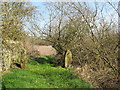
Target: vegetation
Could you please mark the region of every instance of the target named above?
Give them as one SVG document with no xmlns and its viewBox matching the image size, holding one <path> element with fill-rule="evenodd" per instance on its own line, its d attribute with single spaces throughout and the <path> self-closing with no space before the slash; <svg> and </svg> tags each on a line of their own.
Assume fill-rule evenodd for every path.
<svg viewBox="0 0 120 90">
<path fill-rule="evenodd" d="M 53 59 L 56 59 L 52 56 L 41 56 L 43 57 L 38 57 L 31 59 L 37 61 L 38 63 L 45 64 L 50 64 L 52 66 L 58 66 L 58 63 Z M 32 63 L 34 63 L 33 61 Z"/>
<path fill-rule="evenodd" d="M 98 5 L 100 4 L 95 3 L 95 9 L 92 10 L 88 3 L 84 3 L 80 2 L 76 3 L 72 2 L 74 3 L 48 3 L 47 5 L 47 9 L 49 13 L 48 15 L 49 17 L 49 22 L 45 23 L 47 24 L 45 29 L 41 30 L 40 33 L 42 33 L 46 36 L 44 36 L 45 40 L 49 42 L 56 49 L 58 53 L 56 56 L 56 60 L 59 61 L 61 66 L 64 66 L 64 57 L 65 53 L 68 49 L 72 52 L 73 56 L 73 66 L 75 67 L 79 67 L 82 69 L 79 72 L 82 70 L 86 73 L 83 73 L 83 78 L 90 82 L 94 84 L 94 86 L 101 88 L 115 87 L 119 88 L 118 83 L 119 82 L 118 77 L 119 74 L 118 69 L 119 71 L 118 64 L 118 59 L 119 37 L 119 33 L 117 29 L 116 21 L 113 20 L 113 16 L 110 20 L 105 20 L 106 16 L 104 16 L 103 11 L 104 7 Z M 97 76 L 101 80 L 95 80 Z M 87 79 L 87 77 L 94 77 L 94 80 L 93 78 Z M 99 84 L 97 85 L 92 82 L 96 82 Z M 117 77 L 116 81 L 114 81 L 114 77 L 115 78 Z M 90 72 L 89 69 L 92 71 L 94 72 Z M 55 25 L 54 21 L 55 22 L 57 23 Z M 111 6 L 115 7 L 114 5 Z M 104 4 L 107 5 L 107 3 Z M 105 85 L 108 84 L 109 83 L 109 85 Z M 108 82 L 109 81 L 110 81 L 112 82 Z M 110 84 L 112 83 L 113 85 Z"/>
<path fill-rule="evenodd" d="M 25 63 L 26 63 L 28 59 L 27 58 L 26 51 L 23 45 L 24 41 L 27 36 L 26 32 L 24 30 L 24 25 L 27 21 L 28 18 L 32 16 L 32 14 L 35 9 L 35 7 L 31 6 L 30 3 L 20 2 L 0 2 L 0 8 L 1 6 L 0 10 L 1 9 L 0 13 L 2 13 L 2 18 L 0 20 L 1 24 L 0 22 L 0 32 L 2 32 L 2 43 L 3 53 L 2 51 L 3 57 L 3 61 L 1 62 L 3 67 L 2 68 L 3 71 L 8 69 L 13 66 L 13 64 L 17 63 L 21 65 L 22 68 L 25 68 Z"/>
<path fill-rule="evenodd" d="M 48 28 L 46 35 L 47 35 L 46 40 L 48 40 L 58 52 L 61 56 L 61 59 L 59 60 L 64 60 L 64 55 L 66 50 L 70 49 L 72 51 L 73 55 L 73 62 L 76 64 L 83 66 L 86 64 L 88 64 L 88 65 L 92 63 L 92 65 L 97 64 L 99 64 L 98 67 L 99 68 L 109 67 L 113 69 L 113 71 L 117 73 L 118 70 L 117 65 L 117 61 L 118 41 L 118 33 L 117 28 L 114 22 L 108 23 L 108 21 L 103 20 L 99 19 L 95 19 L 100 16 L 97 16 L 98 13 L 94 11 L 93 12 L 87 4 L 79 3 L 61 3 L 60 4 L 56 3 L 52 3 L 48 4 L 49 10 L 52 12 L 51 10 L 54 10 L 54 16 L 53 14 L 50 14 L 49 18 L 50 17 L 53 19 L 58 21 L 54 28 L 54 26 L 51 26 L 55 23 L 51 22 L 47 25 L 52 28 Z M 66 18 L 69 20 L 64 21 L 64 18 Z M 95 22 L 98 20 L 99 20 L 99 23 Z M 99 26 L 99 27 L 96 26 L 100 25 Z M 98 10 L 97 8 L 96 11 Z M 69 13 L 72 12 L 74 13 Z"/>
<path fill-rule="evenodd" d="M 69 71 L 61 67 L 65 66 L 65 54 L 66 50 L 70 50 L 72 54 L 72 65 L 75 69 L 74 74 L 86 81 L 90 83 L 97 88 L 120 88 L 119 83 L 119 73 L 120 75 L 118 63 L 119 57 L 118 58 L 119 44 L 120 46 L 119 36 L 120 34 L 117 27 L 116 15 L 114 19 L 114 14 L 118 15 L 120 19 L 120 16 L 118 10 L 114 4 L 109 2 L 103 4 L 95 3 L 91 6 L 86 2 L 77 2 L 65 3 L 61 2 L 49 3 L 42 4 L 46 7 L 44 8 L 47 13 L 45 17 L 43 12 L 38 10 L 37 7 L 31 5 L 31 3 L 21 2 L 0 2 L 0 33 L 2 33 L 2 54 L 3 56 L 0 65 L 2 62 L 2 71 L 6 71 L 11 68 L 15 68 L 14 66 L 20 67 L 23 69 L 11 69 L 11 72 L 3 76 L 3 82 L 6 87 L 14 87 L 18 88 L 25 87 L 31 87 L 42 88 L 49 87 L 53 88 L 53 87 L 57 88 L 64 87 L 76 88 L 83 87 L 88 88 L 91 86 L 86 82 L 80 80 Z M 49 56 L 37 58 L 33 56 L 33 60 L 28 63 L 29 58 L 32 54 L 38 56 L 36 51 L 34 51 L 33 45 L 51 45 L 57 50 L 57 54 L 54 58 Z M 111 11 L 109 16 L 108 13 L 109 11 L 108 7 L 112 7 L 113 11 L 113 16 Z M 40 25 L 43 20 L 44 24 Z M 109 19 L 105 19 L 108 15 Z M 47 20 L 45 19 L 47 14 Z M 55 67 L 59 65 L 60 67 Z M 27 68 L 25 69 L 26 64 Z"/>
<path fill-rule="evenodd" d="M 11 72 L 4 75 L 3 78 L 3 83 L 6 88 L 89 88 L 91 87 L 90 84 L 82 80 L 75 76 L 68 70 L 61 67 L 51 67 L 51 65 L 49 63 L 43 64 L 36 62 L 38 61 L 32 60 L 28 63 L 30 64 L 27 64 L 27 68 L 23 70 L 24 69 L 11 69 Z M 47 61 L 47 59 L 45 56 L 44 59 L 45 57 Z M 41 59 L 38 60 L 41 61 Z"/>
</svg>

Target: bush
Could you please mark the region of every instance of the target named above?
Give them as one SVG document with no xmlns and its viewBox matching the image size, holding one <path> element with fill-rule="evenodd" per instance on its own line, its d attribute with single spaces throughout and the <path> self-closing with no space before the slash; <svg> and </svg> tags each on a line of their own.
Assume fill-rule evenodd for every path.
<svg viewBox="0 0 120 90">
<path fill-rule="evenodd" d="M 119 84 L 119 80 L 117 75 L 111 70 L 113 69 L 107 68 L 105 70 L 101 69 L 97 69 L 96 70 L 97 66 L 95 68 L 95 65 L 91 64 L 90 65 L 86 65 L 80 68 L 76 68 L 78 69 L 74 70 L 74 74 L 75 74 L 81 78 L 82 78 L 92 84 L 94 87 L 99 88 L 120 88 Z"/>
</svg>

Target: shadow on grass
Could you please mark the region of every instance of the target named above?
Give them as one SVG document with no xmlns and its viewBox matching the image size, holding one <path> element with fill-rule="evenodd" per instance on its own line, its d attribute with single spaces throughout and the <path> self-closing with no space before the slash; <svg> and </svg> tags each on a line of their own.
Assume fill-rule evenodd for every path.
<svg viewBox="0 0 120 90">
<path fill-rule="evenodd" d="M 38 64 L 40 63 L 41 64 L 51 64 L 53 66 L 57 66 L 57 61 L 54 60 L 56 59 L 52 56 L 43 56 L 45 57 L 40 57 L 32 58 L 30 64 L 35 64 L 33 65 Z M 36 62 L 35 63 L 35 61 L 36 61 Z"/>
</svg>

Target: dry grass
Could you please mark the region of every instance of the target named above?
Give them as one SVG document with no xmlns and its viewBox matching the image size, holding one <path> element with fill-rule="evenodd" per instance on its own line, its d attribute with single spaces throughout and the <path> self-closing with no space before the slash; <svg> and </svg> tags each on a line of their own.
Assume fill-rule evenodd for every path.
<svg viewBox="0 0 120 90">
<path fill-rule="evenodd" d="M 74 72 L 75 74 L 81 78 L 82 78 L 87 81 L 91 83 L 94 87 L 99 88 L 120 88 L 119 83 L 118 76 L 114 74 L 111 70 L 112 69 L 107 68 L 106 70 L 101 70 L 103 69 L 96 70 L 92 68 L 90 67 L 92 66 L 85 65 L 84 67 L 80 67 L 76 68 L 76 70 Z"/>
</svg>

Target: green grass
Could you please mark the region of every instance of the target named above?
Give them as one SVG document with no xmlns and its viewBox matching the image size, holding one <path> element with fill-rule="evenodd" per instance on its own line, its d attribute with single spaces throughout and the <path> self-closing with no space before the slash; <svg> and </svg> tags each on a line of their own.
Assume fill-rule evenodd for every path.
<svg viewBox="0 0 120 90">
<path fill-rule="evenodd" d="M 6 88 L 89 88 L 91 87 L 90 84 L 84 81 L 79 79 L 70 72 L 68 72 L 70 71 L 61 67 L 53 67 L 49 64 L 45 63 L 47 64 L 41 64 L 36 61 L 34 61 L 32 60 L 28 65 L 27 63 L 27 68 L 25 69 L 11 69 L 11 72 L 4 75 L 2 79 L 3 79 L 3 84 L 4 84 Z"/>
<path fill-rule="evenodd" d="M 54 59 L 54 57 L 52 56 L 43 56 L 45 57 L 41 57 L 33 58 L 33 60 L 39 62 L 37 63 L 45 64 L 46 64 L 46 63 L 51 65 L 52 66 L 57 66 L 58 64 Z"/>
</svg>

